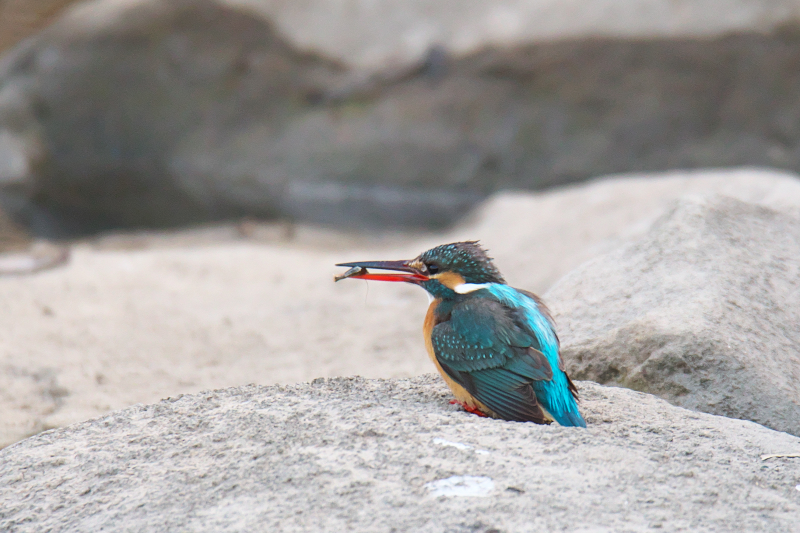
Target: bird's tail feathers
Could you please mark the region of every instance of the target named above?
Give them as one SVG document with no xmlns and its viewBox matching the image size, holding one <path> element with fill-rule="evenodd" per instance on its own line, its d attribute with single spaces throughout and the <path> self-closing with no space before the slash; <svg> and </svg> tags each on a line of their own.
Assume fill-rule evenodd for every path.
<svg viewBox="0 0 800 533">
<path fill-rule="evenodd" d="M 587 426 L 585 421 L 579 412 L 566 412 L 554 417 L 555 419 L 561 426 L 572 427 L 579 427 L 586 428 Z"/>
</svg>

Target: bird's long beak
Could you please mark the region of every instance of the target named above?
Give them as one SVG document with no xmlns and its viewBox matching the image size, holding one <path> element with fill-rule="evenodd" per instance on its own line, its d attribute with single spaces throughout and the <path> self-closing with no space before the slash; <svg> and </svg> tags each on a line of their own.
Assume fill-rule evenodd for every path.
<svg viewBox="0 0 800 533">
<path fill-rule="evenodd" d="M 351 267 L 343 276 L 337 276 L 336 281 L 348 278 L 368 280 L 400 282 L 412 282 L 427 281 L 429 277 L 421 273 L 416 269 L 408 265 L 408 261 L 401 260 L 397 261 L 370 261 L 346 263 L 337 264 L 336 266 L 345 267 Z M 389 274 L 379 274 L 370 272 L 366 269 L 387 270 L 395 271 L 395 273 Z"/>
</svg>

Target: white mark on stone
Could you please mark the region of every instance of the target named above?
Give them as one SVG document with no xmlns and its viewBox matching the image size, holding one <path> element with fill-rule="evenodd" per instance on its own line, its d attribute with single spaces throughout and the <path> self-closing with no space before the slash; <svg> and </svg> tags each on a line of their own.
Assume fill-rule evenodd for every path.
<svg viewBox="0 0 800 533">
<path fill-rule="evenodd" d="M 800 453 L 795 452 L 793 453 L 780 453 L 764 455 L 760 456 L 762 460 L 766 460 L 776 458 L 800 458 Z"/>
<path fill-rule="evenodd" d="M 495 486 L 494 482 L 491 478 L 483 476 L 453 476 L 448 478 L 434 481 L 424 484 L 431 496 L 438 497 L 438 496 L 479 497 L 486 497 L 493 491 Z"/>
<path fill-rule="evenodd" d="M 460 450 L 469 450 L 473 449 L 473 446 L 467 444 L 450 441 L 442 438 L 433 438 L 433 443 L 438 444 L 445 446 L 454 447 Z M 490 452 L 486 450 L 475 450 L 475 454 L 488 455 Z"/>
<path fill-rule="evenodd" d="M 439 438 L 438 437 L 433 439 L 433 443 L 445 446 L 454 447 L 461 450 L 467 450 L 472 449 L 472 446 L 466 444 L 455 442 L 449 441 L 445 439 Z"/>
<path fill-rule="evenodd" d="M 796 490 L 800 491 L 800 484 L 799 484 L 795 486 Z"/>
</svg>

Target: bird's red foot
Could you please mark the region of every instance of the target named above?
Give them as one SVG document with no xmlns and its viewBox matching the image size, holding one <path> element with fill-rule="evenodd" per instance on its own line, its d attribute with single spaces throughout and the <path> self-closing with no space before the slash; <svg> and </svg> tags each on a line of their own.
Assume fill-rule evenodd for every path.
<svg viewBox="0 0 800 533">
<path fill-rule="evenodd" d="M 467 405 L 466 403 L 455 399 L 450 401 L 450 404 L 457 404 L 461 406 L 464 410 L 470 413 L 477 415 L 481 417 L 487 417 L 487 415 L 480 411 L 478 408 Z"/>
</svg>

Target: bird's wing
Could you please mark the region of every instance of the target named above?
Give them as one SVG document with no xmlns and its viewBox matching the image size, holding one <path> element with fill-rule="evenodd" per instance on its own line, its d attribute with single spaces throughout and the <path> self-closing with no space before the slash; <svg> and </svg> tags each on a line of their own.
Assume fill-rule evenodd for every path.
<svg viewBox="0 0 800 533">
<path fill-rule="evenodd" d="M 557 335 L 555 321 L 548 307 L 540 297 L 534 293 L 523 289 L 513 289 L 526 296 L 535 302 L 538 310 L 545 318 L 550 325 L 555 337 L 556 342 L 560 347 L 560 341 Z"/>
<path fill-rule="evenodd" d="M 549 309 L 543 301 L 535 294 L 529 291 L 522 289 L 514 289 L 530 298 L 537 304 L 538 311 L 543 315 L 550 325 L 558 347 L 560 347 L 560 340 L 557 335 L 555 321 Z M 566 378 L 568 389 L 575 400 L 578 401 L 578 390 L 567 373 L 567 372 L 559 353 L 558 362 L 558 367 L 564 374 Z"/>
<path fill-rule="evenodd" d="M 540 350 L 536 337 L 515 319 L 513 310 L 494 300 L 481 298 L 459 303 L 453 309 L 450 320 L 438 324 L 432 329 L 431 339 L 435 356 L 445 372 L 478 400 L 504 419 L 525 421 L 546 422 L 546 418 L 538 403 L 531 384 L 535 381 L 552 379 L 553 372 L 547 359 Z"/>
</svg>

